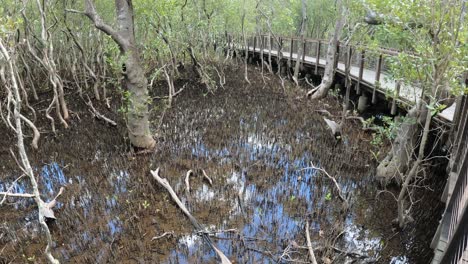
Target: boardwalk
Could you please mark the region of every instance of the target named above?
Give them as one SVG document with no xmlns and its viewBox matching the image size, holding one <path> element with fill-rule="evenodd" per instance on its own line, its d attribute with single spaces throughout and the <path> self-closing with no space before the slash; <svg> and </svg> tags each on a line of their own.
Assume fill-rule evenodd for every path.
<svg viewBox="0 0 468 264">
<path fill-rule="evenodd" d="M 374 97 L 378 94 L 386 98 L 395 98 L 398 104 L 408 107 L 414 105 L 421 94 L 421 88 L 415 86 L 411 86 L 402 82 L 399 88 L 397 81 L 392 78 L 389 72 L 389 59 L 399 53 L 392 51 L 382 50 L 381 54 L 370 54 L 366 56 L 364 52 L 353 52 L 350 59 L 350 77 L 356 84 L 362 88 L 366 88 L 372 95 L 372 101 L 375 102 Z M 266 46 L 269 48 L 263 48 L 264 57 L 270 55 L 275 59 L 290 60 L 295 62 L 299 59 L 304 64 L 310 66 L 323 69 L 326 64 L 325 55 L 327 48 L 327 43 L 323 41 L 306 39 L 304 43 L 305 53 L 302 58 L 298 58 L 297 52 L 299 39 L 295 38 L 285 39 L 284 44 L 289 41 L 289 45 L 282 45 L 282 50 L 279 55 L 277 44 L 276 46 L 272 40 L 270 44 L 265 40 L 261 41 L 262 37 L 264 40 L 266 36 L 249 38 L 248 45 L 249 52 L 260 56 L 262 50 L 262 46 Z M 346 63 L 345 65 L 347 47 L 340 46 L 341 53 L 338 56 L 338 62 L 336 66 L 336 73 L 345 76 Z M 437 117 L 443 121 L 452 122 L 456 105 L 455 104 L 439 113 Z M 268 43 L 268 45 L 259 45 L 258 43 Z M 239 49 L 244 49 L 243 46 L 238 46 Z"/>
<path fill-rule="evenodd" d="M 431 264 L 437 264 L 441 263 L 445 264 L 468 263 L 468 157 L 468 98 L 465 96 L 459 99 L 459 107 L 455 112 L 455 118 L 453 126 L 454 137 L 450 163 L 448 167 L 449 175 L 442 199 L 446 204 L 446 208 L 441 220 L 438 228 L 431 245 L 435 252 L 434 258 Z"/>
</svg>

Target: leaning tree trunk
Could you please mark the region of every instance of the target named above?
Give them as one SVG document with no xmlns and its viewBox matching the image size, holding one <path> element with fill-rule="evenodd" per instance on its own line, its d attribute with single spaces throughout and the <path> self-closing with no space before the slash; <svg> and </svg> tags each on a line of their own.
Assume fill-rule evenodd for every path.
<svg viewBox="0 0 468 264">
<path fill-rule="evenodd" d="M 329 41 L 326 58 L 326 63 L 324 75 L 321 83 L 318 87 L 311 90 L 307 93 L 307 96 L 312 96 L 311 99 L 320 99 L 325 98 L 333 82 L 335 70 L 335 64 L 337 47 L 339 38 L 340 38 L 343 27 L 347 18 L 347 12 L 345 12 L 345 7 L 341 0 L 337 0 L 336 3 L 337 9 L 339 13 L 338 18 L 335 25 L 335 29 L 332 36 Z"/>
<path fill-rule="evenodd" d="M 92 0 L 85 0 L 86 10 L 84 14 L 92 20 L 97 28 L 110 36 L 119 46 L 123 56 L 125 58 L 124 65 L 124 78 L 123 83 L 124 89 L 128 90 L 129 94 L 127 110 L 127 128 L 131 144 L 136 147 L 143 148 L 153 148 L 156 144 L 150 132 L 149 123 L 149 98 L 147 86 L 147 81 L 141 64 L 138 50 L 136 46 L 134 32 L 134 16 L 132 0 L 115 0 L 117 18 L 118 30 L 115 30 L 103 21 L 96 11 Z"/>
</svg>

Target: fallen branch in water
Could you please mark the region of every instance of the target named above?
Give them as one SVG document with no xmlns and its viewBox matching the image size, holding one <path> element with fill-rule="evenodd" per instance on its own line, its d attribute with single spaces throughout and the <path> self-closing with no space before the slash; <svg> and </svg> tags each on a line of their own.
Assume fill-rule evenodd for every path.
<svg viewBox="0 0 468 264">
<path fill-rule="evenodd" d="M 334 184 L 336 189 L 337 189 L 338 193 L 340 199 L 347 204 L 347 201 L 343 195 L 342 191 L 338 183 L 334 177 L 332 176 L 322 168 L 314 166 L 311 162 L 311 166 L 309 167 L 304 168 L 301 170 L 309 169 L 313 169 L 318 170 L 327 176 Z"/>
<path fill-rule="evenodd" d="M 203 231 L 204 229 L 198 221 L 193 217 L 174 191 L 167 180 L 167 179 L 159 177 L 159 167 L 154 171 L 150 171 L 154 179 L 162 186 L 168 191 L 172 198 L 179 207 L 188 218 L 197 231 Z M 214 244 L 210 237 L 207 234 L 201 233 L 201 235 L 204 240 L 216 253 L 221 261 L 222 264 L 230 264 L 231 262 Z"/>
<path fill-rule="evenodd" d="M 24 193 L 18 193 L 4 192 L 0 192 L 0 196 L 15 197 L 30 198 L 34 198 L 35 196 L 34 194 Z"/>
<path fill-rule="evenodd" d="M 170 236 L 174 236 L 174 231 L 169 231 L 171 232 L 165 232 L 161 235 L 153 237 L 151 240 L 152 241 L 157 240 L 163 238 L 167 236 L 169 237 Z"/>
<path fill-rule="evenodd" d="M 90 107 L 90 111 L 97 119 L 102 120 L 111 125 L 112 126 L 117 126 L 117 123 L 114 121 L 99 113 L 94 107 L 91 101 L 88 96 L 88 102 L 86 104 Z"/>
<path fill-rule="evenodd" d="M 212 180 L 207 174 L 205 171 L 205 170 L 202 169 L 202 172 L 205 179 L 209 182 L 210 186 L 214 185 L 213 184 L 213 181 Z"/>
<path fill-rule="evenodd" d="M 310 258 L 312 264 L 317 264 L 317 263 L 314 252 L 312 246 L 310 235 L 309 228 L 309 222 L 307 219 L 306 224 L 306 231 L 307 247 L 309 252 Z"/>
<path fill-rule="evenodd" d="M 235 229 L 218 230 L 210 231 L 202 230 L 197 232 L 197 234 L 202 234 L 213 235 L 223 233 L 238 233 L 238 230 L 234 228 Z"/>
<path fill-rule="evenodd" d="M 190 192 L 190 184 L 189 179 L 190 181 L 190 175 L 194 173 L 192 172 L 194 171 L 191 170 L 187 171 L 185 179 L 186 191 L 188 195 Z"/>
</svg>

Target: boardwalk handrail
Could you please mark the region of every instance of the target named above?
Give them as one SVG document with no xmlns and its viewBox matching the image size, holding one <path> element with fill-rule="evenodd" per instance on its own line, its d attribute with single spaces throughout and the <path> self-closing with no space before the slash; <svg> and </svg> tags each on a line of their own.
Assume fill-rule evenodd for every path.
<svg viewBox="0 0 468 264">
<path fill-rule="evenodd" d="M 468 237 L 468 161 L 467 157 L 468 149 L 468 101 L 467 96 L 463 96 L 459 103 L 457 111 L 456 122 L 454 126 L 457 132 L 455 137 L 450 171 L 458 176 L 454 184 L 450 182 L 450 177 L 446 188 L 454 188 L 440 224 L 440 232 L 436 235 L 437 245 L 435 246 L 436 252 L 433 263 L 465 263 L 461 260 L 468 257 L 467 247 Z M 439 255 L 444 255 L 441 259 Z"/>
<path fill-rule="evenodd" d="M 393 56 L 397 56 L 400 52 L 393 50 L 380 48 L 369 50 L 368 47 L 361 45 L 359 46 L 348 44 L 339 43 L 336 54 L 336 58 L 334 67 L 337 72 L 345 75 L 346 80 L 353 79 L 356 84 L 356 94 L 361 95 L 363 85 L 371 88 L 372 102 L 376 103 L 378 94 L 383 96 L 392 98 L 392 114 L 396 114 L 397 106 L 410 107 L 415 104 L 419 97 L 421 89 L 415 84 L 409 84 L 392 78 L 389 69 L 389 59 Z M 316 67 L 314 73 L 318 75 L 319 67 L 325 66 L 328 40 L 305 38 L 303 42 L 299 37 L 288 37 L 276 35 L 256 34 L 257 35 L 246 36 L 247 40 L 247 44 L 249 52 L 262 52 L 270 58 L 277 56 L 281 60 L 286 58 L 289 64 L 297 60 L 302 64 L 312 64 Z M 243 36 L 236 37 L 228 35 L 228 43 L 233 44 L 238 43 L 236 46 L 243 50 L 244 44 L 239 41 Z M 297 58 L 300 45 L 302 45 L 303 54 L 301 58 Z"/>
</svg>

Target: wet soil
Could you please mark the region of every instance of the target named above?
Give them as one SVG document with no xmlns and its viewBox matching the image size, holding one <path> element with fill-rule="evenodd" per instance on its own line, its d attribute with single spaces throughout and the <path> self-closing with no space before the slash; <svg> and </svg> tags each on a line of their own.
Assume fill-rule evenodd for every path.
<svg viewBox="0 0 468 264">
<path fill-rule="evenodd" d="M 431 249 L 425 247 L 411 251 L 412 245 L 431 236 L 393 228 L 391 222 L 396 216 L 396 202 L 388 195 L 375 196 L 379 186 L 373 180 L 376 164 L 369 150 L 371 135 L 361 130 L 359 124 L 347 121 L 340 141 L 333 136 L 316 110 L 326 109 L 338 118 L 341 109 L 338 99 L 332 98 L 319 102 L 311 102 L 303 98 L 304 90 L 287 85 L 285 90 L 274 76 L 269 76 L 265 85 L 257 69 L 249 68 L 251 85 L 245 85 L 241 70 L 234 66 L 228 72 L 226 86 L 213 92 L 206 91 L 203 85 L 190 78 L 180 78 L 175 85 L 179 88 L 188 83 L 187 87 L 164 114 L 160 101 L 155 101 L 152 111 L 152 123 L 158 142 L 156 153 L 136 156 L 132 154 L 125 136 L 125 124 L 118 112 L 120 102 L 114 93 L 110 110 L 95 102 L 100 112 L 119 122 L 119 126 L 114 128 L 94 119 L 83 102 L 68 94 L 72 117 L 69 130 L 61 128 L 55 136 L 45 120 L 39 120 L 42 136 L 39 150 L 29 152 L 44 200 L 51 200 L 62 185 L 67 188 L 55 211 L 57 219 L 50 227 L 55 243 L 53 254 L 65 263 L 216 263 L 215 255 L 196 232 L 165 190 L 150 175 L 150 171 L 159 168 L 192 213 L 212 234 L 216 245 L 235 263 L 270 263 L 291 260 L 303 262 L 308 260 L 304 228 L 306 220 L 310 220 L 312 241 L 319 259 L 327 258 L 338 263 L 423 263 L 429 261 Z M 8 204 L 0 207 L 0 263 L 46 263 L 43 254 L 45 243 L 37 222 L 37 209 L 32 200 L 8 198 Z M 21 174 L 9 151 L 16 139 L 2 123 L 0 127 L 0 192 Z M 322 173 L 309 167 L 311 163 L 324 169 L 337 180 L 351 206 L 346 211 L 332 182 Z M 15 192 L 28 192 L 28 180 L 22 179 L 14 187 Z M 190 179 L 191 191 L 186 192 L 184 180 L 188 169 L 195 172 Z M 161 94 L 166 90 L 165 82 L 159 82 L 152 93 Z M 41 112 L 48 105 L 45 101 L 34 106 Z M 213 179 L 212 186 L 203 177 L 202 169 Z M 426 214 L 416 220 L 437 219 Z M 172 235 L 156 238 L 167 231 Z"/>
</svg>

